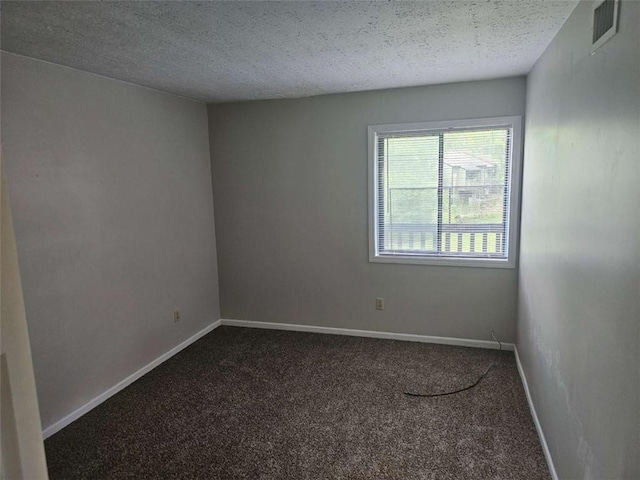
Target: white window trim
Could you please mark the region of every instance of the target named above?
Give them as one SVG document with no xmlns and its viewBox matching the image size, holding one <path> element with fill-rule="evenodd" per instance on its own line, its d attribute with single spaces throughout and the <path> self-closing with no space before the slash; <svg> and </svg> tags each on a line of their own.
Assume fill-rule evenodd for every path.
<svg viewBox="0 0 640 480">
<path fill-rule="evenodd" d="M 494 268 L 503 268 L 512 269 L 516 268 L 518 251 L 520 203 L 522 160 L 522 116 L 507 116 L 500 117 L 400 124 L 372 125 L 368 127 L 368 158 L 369 236 L 369 262 L 385 263 Z M 377 253 L 377 240 L 378 236 L 377 225 L 378 191 L 376 183 L 378 177 L 377 146 L 376 137 L 380 134 L 405 133 L 415 131 L 439 131 L 456 128 L 490 127 L 493 126 L 508 126 L 512 129 L 509 204 L 507 231 L 508 246 L 506 259 L 486 258 L 453 258 L 424 254 L 414 255 L 394 255 Z"/>
</svg>

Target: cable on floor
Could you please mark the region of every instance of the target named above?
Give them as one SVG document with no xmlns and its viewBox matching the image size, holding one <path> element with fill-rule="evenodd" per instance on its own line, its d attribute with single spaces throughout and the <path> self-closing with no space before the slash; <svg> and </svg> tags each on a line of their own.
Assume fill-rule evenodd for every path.
<svg viewBox="0 0 640 480">
<path fill-rule="evenodd" d="M 451 391 L 439 393 L 430 394 L 426 394 L 409 392 L 405 391 L 404 394 L 409 396 L 418 397 L 435 397 L 451 395 L 465 391 L 475 387 L 485 378 L 491 369 L 497 365 L 497 361 L 494 361 L 480 376 L 474 383 L 463 388 Z M 502 343 L 497 339 L 493 330 L 491 330 L 491 335 L 494 341 L 498 343 L 500 353 L 502 350 Z"/>
</svg>

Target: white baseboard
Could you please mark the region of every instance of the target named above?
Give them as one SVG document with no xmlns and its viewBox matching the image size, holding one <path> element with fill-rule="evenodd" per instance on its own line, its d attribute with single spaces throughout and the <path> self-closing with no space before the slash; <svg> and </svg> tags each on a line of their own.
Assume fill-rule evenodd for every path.
<svg viewBox="0 0 640 480">
<path fill-rule="evenodd" d="M 515 356 L 518 370 L 524 389 L 530 410 L 546 460 L 553 480 L 558 480 L 558 476 L 551 455 L 547 442 L 536 412 L 522 365 L 520 361 L 517 348 L 515 348 Z"/>
<path fill-rule="evenodd" d="M 159 365 L 216 328 L 221 325 L 221 320 L 217 320 L 178 345 L 135 372 L 113 386 L 84 405 L 58 421 L 44 429 L 43 436 L 45 439 L 56 433 L 103 402 L 123 389 Z"/>
<path fill-rule="evenodd" d="M 461 346 L 494 349 L 499 347 L 492 341 L 398 333 L 305 325 L 226 319 L 220 319 L 205 328 L 121 381 L 76 410 L 44 429 L 43 435 L 45 439 L 56 433 L 132 383 L 203 336 L 222 325 L 252 328 L 284 330 L 385 339 Z M 503 350 L 513 351 L 515 346 L 511 343 L 502 342 Z M 539 430 L 536 416 L 532 406 L 536 426 Z M 523 382 L 529 399 L 529 395 L 523 376 Z M 543 441 L 543 446 L 547 455 L 546 445 Z"/>
<path fill-rule="evenodd" d="M 229 319 L 221 319 L 222 325 L 252 328 L 296 331 L 351 336 L 397 340 L 471 347 L 493 349 L 499 349 L 498 345 L 493 341 L 446 337 L 376 331 L 351 329 L 305 325 Z M 503 350 L 514 351 L 514 344 L 502 342 L 502 346 Z"/>
</svg>

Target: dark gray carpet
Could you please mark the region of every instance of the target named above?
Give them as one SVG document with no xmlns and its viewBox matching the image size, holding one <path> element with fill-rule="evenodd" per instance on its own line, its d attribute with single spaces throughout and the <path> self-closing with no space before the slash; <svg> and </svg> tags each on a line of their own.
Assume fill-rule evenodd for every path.
<svg viewBox="0 0 640 480">
<path fill-rule="evenodd" d="M 55 435 L 45 442 L 50 479 L 182 478 L 219 479 L 548 479 L 549 475 L 511 352 L 351 337 L 228 327 L 220 327 Z M 435 398 L 410 398 L 401 393 L 406 389 L 437 392 L 470 384 L 496 359 L 498 363 L 477 387 L 455 395 Z"/>
</svg>

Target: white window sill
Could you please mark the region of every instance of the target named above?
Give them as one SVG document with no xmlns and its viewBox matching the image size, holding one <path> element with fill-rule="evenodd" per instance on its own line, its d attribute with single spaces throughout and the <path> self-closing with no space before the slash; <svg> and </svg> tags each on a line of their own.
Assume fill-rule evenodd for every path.
<svg viewBox="0 0 640 480">
<path fill-rule="evenodd" d="M 459 258 L 419 255 L 385 255 L 379 254 L 370 256 L 369 261 L 373 263 L 384 263 L 407 264 L 421 265 L 442 266 L 467 267 L 495 268 L 502 269 L 515 269 L 515 261 L 510 259 L 482 258 Z"/>
</svg>

